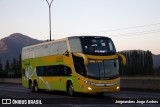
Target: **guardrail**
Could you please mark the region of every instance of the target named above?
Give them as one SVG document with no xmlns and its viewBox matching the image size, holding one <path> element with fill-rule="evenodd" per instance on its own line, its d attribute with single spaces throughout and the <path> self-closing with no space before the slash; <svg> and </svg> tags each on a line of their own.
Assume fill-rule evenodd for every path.
<svg viewBox="0 0 160 107">
<path fill-rule="evenodd" d="M 135 89 L 140 89 L 155 90 L 160 90 L 160 77 L 130 77 L 132 78 L 126 77 L 127 78 L 123 77 L 125 78 L 121 78 L 121 87 L 123 88 L 127 88 L 132 89 L 130 88 Z"/>
<path fill-rule="evenodd" d="M 23 83 L 21 81 L 21 78 L 0 78 L 0 83 L 8 83 L 19 84 Z"/>
<path fill-rule="evenodd" d="M 160 77 L 121 77 L 121 88 L 136 89 L 143 89 L 156 90 L 160 90 Z M 21 78 L 0 78 L 0 83 L 10 83 L 21 84 Z"/>
</svg>

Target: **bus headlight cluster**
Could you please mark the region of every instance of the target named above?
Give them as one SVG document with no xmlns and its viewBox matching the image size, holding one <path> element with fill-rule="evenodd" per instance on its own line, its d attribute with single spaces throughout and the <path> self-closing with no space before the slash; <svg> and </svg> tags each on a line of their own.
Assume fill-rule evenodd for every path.
<svg viewBox="0 0 160 107">
<path fill-rule="evenodd" d="M 94 85 L 95 83 L 85 80 L 84 81 L 84 82 L 90 85 Z"/>
<path fill-rule="evenodd" d="M 88 87 L 88 90 L 92 91 L 92 88 L 90 87 Z"/>
<path fill-rule="evenodd" d="M 121 88 L 118 86 L 115 88 L 118 90 Z"/>
</svg>

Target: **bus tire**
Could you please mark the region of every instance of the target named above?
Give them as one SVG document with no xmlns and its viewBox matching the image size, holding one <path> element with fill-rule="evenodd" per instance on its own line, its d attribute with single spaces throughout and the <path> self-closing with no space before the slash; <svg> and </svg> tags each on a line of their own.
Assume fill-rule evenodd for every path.
<svg viewBox="0 0 160 107">
<path fill-rule="evenodd" d="M 33 91 L 32 81 L 30 79 L 29 81 L 29 89 L 31 89 Z"/>
<path fill-rule="evenodd" d="M 38 84 L 36 80 L 34 81 L 33 92 L 38 92 L 39 91 L 38 86 Z"/>
<path fill-rule="evenodd" d="M 73 96 L 74 94 L 74 89 L 73 85 L 71 81 L 69 81 L 67 85 L 67 91 L 70 96 Z"/>
</svg>

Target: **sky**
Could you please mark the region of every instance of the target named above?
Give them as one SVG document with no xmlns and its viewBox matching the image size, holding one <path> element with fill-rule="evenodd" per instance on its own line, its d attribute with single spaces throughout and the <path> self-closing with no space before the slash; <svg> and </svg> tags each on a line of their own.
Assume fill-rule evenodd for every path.
<svg viewBox="0 0 160 107">
<path fill-rule="evenodd" d="M 51 11 L 52 39 L 58 39 L 70 36 L 90 35 L 101 36 L 106 36 L 111 38 L 115 44 L 117 51 L 128 50 L 150 50 L 154 54 L 160 54 L 160 0 L 54 0 L 51 7 Z M 46 0 L 0 0 L 0 39 L 8 36 L 14 33 L 21 33 L 30 37 L 41 40 L 45 40 L 49 39 L 49 9 Z M 52 0 L 48 0 L 49 2 Z"/>
</svg>

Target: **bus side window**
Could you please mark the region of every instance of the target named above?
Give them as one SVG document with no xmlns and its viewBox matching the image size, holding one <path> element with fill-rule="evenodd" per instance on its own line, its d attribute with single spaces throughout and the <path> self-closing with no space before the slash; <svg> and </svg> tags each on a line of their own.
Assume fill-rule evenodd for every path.
<svg viewBox="0 0 160 107">
<path fill-rule="evenodd" d="M 57 55 L 58 53 L 58 42 L 57 42 L 50 44 L 49 55 Z"/>
<path fill-rule="evenodd" d="M 51 45 L 43 45 L 42 47 L 43 51 L 41 52 L 43 52 L 43 56 L 48 56 L 49 54 L 49 46 Z"/>
<path fill-rule="evenodd" d="M 71 68 L 63 65 L 60 65 L 58 66 L 59 70 L 58 72 L 59 76 L 71 76 Z"/>
<path fill-rule="evenodd" d="M 59 70 L 58 71 L 59 76 L 64 76 L 64 66 L 62 65 L 58 65 Z"/>
<path fill-rule="evenodd" d="M 37 70 L 37 75 L 40 76 L 44 76 L 44 67 L 42 66 L 40 66 L 35 69 L 37 69 L 36 72 Z"/>
<path fill-rule="evenodd" d="M 80 39 L 78 38 L 73 38 L 71 39 L 70 37 L 69 41 L 71 52 L 78 52 L 76 53 L 81 52 L 82 52 L 82 48 Z"/>
<path fill-rule="evenodd" d="M 36 72 L 38 76 L 40 76 L 39 67 L 36 67 Z"/>
<path fill-rule="evenodd" d="M 64 53 L 68 50 L 67 47 L 66 41 L 61 41 L 60 43 L 59 41 L 58 48 L 58 54 L 66 54 Z"/>
<path fill-rule="evenodd" d="M 74 63 L 75 69 L 76 72 L 81 75 L 86 76 L 86 71 L 84 63 L 84 59 L 82 57 L 78 57 L 72 54 Z"/>
<path fill-rule="evenodd" d="M 71 76 L 72 74 L 71 68 L 69 67 L 68 66 L 67 73 L 68 75 L 66 76 Z"/>
<path fill-rule="evenodd" d="M 50 66 L 42 66 L 36 67 L 36 71 L 38 76 L 70 76 L 71 74 L 71 68 L 63 65 L 52 65 Z"/>
<path fill-rule="evenodd" d="M 66 66 L 65 65 L 64 70 L 65 76 L 71 76 L 71 68 Z"/>
</svg>

